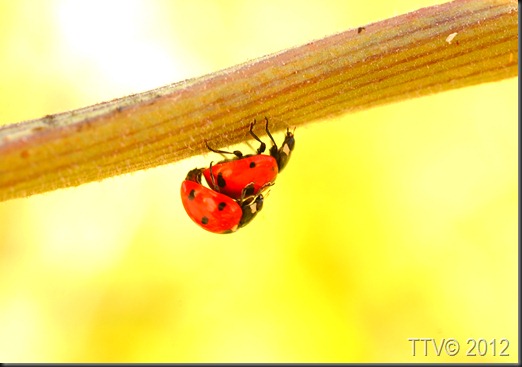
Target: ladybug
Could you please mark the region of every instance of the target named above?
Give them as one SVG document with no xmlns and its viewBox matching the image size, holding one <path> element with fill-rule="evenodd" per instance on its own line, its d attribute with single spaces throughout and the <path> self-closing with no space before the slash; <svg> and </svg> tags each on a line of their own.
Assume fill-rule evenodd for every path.
<svg viewBox="0 0 522 367">
<path fill-rule="evenodd" d="M 207 142 L 207 148 L 213 152 L 225 154 L 235 154 L 235 158 L 222 161 L 203 170 L 203 174 L 209 186 L 216 191 L 235 199 L 240 198 L 246 188 L 245 195 L 255 195 L 264 187 L 268 184 L 273 183 L 278 173 L 282 171 L 288 161 L 295 144 L 294 134 L 287 129 L 286 135 L 282 145 L 279 149 L 268 128 L 268 119 L 265 117 L 266 124 L 265 129 L 273 144 L 269 151 L 270 155 L 262 154 L 266 150 L 266 146 L 253 131 L 256 120 L 250 124 L 250 129 L 249 131 L 253 138 L 259 142 L 260 146 L 257 150 L 257 154 L 244 156 L 240 151 L 230 152 L 212 149 Z"/>
<path fill-rule="evenodd" d="M 257 214 L 262 209 L 264 198 L 262 194 L 254 195 L 246 195 L 247 191 L 251 191 L 251 185 L 246 186 L 239 200 L 235 200 L 228 196 L 210 189 L 201 184 L 201 169 L 196 168 L 190 171 L 181 186 L 181 197 L 183 205 L 188 215 L 196 224 L 209 231 L 215 233 L 231 233 L 236 231 L 250 222 Z"/>
</svg>

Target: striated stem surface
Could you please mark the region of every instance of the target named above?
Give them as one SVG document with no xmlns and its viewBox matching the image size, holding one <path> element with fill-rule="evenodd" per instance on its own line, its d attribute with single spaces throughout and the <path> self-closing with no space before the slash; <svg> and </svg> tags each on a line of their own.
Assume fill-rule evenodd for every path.
<svg viewBox="0 0 522 367">
<path fill-rule="evenodd" d="M 446 4 L 430 7 L 338 34 L 199 78 L 178 83 L 147 92 L 43 118 L 0 127 L 0 201 L 26 196 L 103 179 L 109 177 L 169 163 L 206 152 L 205 138 L 216 148 L 249 140 L 248 125 L 254 119 L 269 118 L 274 131 L 290 126 L 297 126 L 310 121 L 433 93 L 518 76 L 518 3 L 513 0 L 458 0 Z"/>
</svg>

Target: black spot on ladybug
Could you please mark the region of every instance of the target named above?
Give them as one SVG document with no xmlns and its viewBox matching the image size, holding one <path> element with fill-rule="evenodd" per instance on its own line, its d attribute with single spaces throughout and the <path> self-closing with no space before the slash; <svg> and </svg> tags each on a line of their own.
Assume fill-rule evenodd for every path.
<svg viewBox="0 0 522 367">
<path fill-rule="evenodd" d="M 249 166 L 251 168 L 255 168 L 256 167 L 256 163 L 255 162 L 251 162 Z"/>
<path fill-rule="evenodd" d="M 226 186 L 226 182 L 224 178 L 223 177 L 222 173 L 220 172 L 217 177 L 217 182 L 219 187 L 222 188 Z"/>
<path fill-rule="evenodd" d="M 195 189 L 191 190 L 189 194 L 188 199 L 192 201 L 193 199 L 194 201 L 195 195 L 195 190 L 193 190 Z"/>
<path fill-rule="evenodd" d="M 208 218 L 204 216 L 203 218 L 202 216 L 201 223 L 204 225 L 208 224 Z"/>
<path fill-rule="evenodd" d="M 221 211 L 226 207 L 226 203 L 224 202 L 220 202 L 218 205 L 218 210 Z"/>
</svg>

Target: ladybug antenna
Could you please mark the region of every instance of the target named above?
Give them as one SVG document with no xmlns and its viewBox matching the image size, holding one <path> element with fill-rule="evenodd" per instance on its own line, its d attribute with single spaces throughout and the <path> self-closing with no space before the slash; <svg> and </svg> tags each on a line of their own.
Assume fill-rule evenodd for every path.
<svg viewBox="0 0 522 367">
<path fill-rule="evenodd" d="M 264 152 L 266 148 L 266 144 L 260 140 L 260 139 L 253 131 L 253 127 L 255 126 L 256 122 L 255 118 L 254 120 L 250 125 L 249 133 L 254 139 L 260 143 L 260 147 L 257 150 L 257 154 L 260 154 Z"/>
<path fill-rule="evenodd" d="M 275 182 L 268 182 L 265 184 L 259 189 L 258 194 L 259 195 L 263 194 L 266 198 L 269 195 L 271 186 L 275 185 Z"/>
<path fill-rule="evenodd" d="M 269 188 L 265 190 L 267 191 L 263 193 L 265 194 L 263 194 L 266 199 L 269 195 L 270 193 L 271 192 Z"/>
<path fill-rule="evenodd" d="M 264 191 L 269 189 L 270 187 L 275 185 L 275 182 L 269 182 L 265 183 L 259 190 L 259 194 L 260 193 Z"/>
</svg>

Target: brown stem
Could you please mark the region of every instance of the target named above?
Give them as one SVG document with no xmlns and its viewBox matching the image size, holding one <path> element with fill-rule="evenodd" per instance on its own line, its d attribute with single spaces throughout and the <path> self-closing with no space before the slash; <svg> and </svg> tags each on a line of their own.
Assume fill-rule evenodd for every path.
<svg viewBox="0 0 522 367">
<path fill-rule="evenodd" d="M 249 140 L 248 127 L 251 120 L 269 117 L 273 131 L 289 126 L 297 126 L 310 121 L 428 94 L 517 76 L 518 60 L 518 3 L 513 0 L 458 0 L 446 4 L 430 7 L 338 34 L 206 76 L 85 108 L 7 126 L 0 127 L 0 201 L 76 185 L 142 169 L 169 163 L 206 152 L 205 138 L 216 148 Z"/>
</svg>

